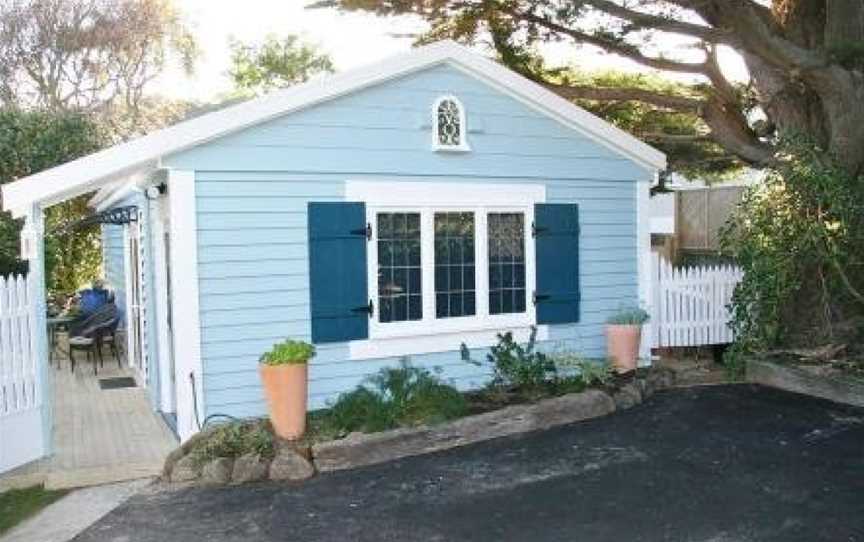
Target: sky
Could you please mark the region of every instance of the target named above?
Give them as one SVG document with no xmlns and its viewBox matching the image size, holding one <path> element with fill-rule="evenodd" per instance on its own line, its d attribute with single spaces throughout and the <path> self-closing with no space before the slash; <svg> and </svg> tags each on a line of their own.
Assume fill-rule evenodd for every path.
<svg viewBox="0 0 864 542">
<path fill-rule="evenodd" d="M 409 18 L 384 18 L 362 13 L 340 13 L 334 10 L 304 9 L 309 0 L 175 0 L 176 5 L 184 12 L 188 23 L 198 42 L 201 53 L 193 77 L 187 77 L 178 66 L 171 66 L 157 83 L 156 93 L 168 96 L 205 102 L 216 100 L 232 89 L 227 74 L 229 62 L 229 39 L 233 38 L 246 43 L 260 42 L 268 34 L 284 35 L 297 34 L 331 56 L 338 71 L 354 68 L 411 49 L 411 37 L 398 37 L 393 34 L 419 33 L 426 27 L 420 20 Z M 551 64 L 571 64 L 587 69 L 616 68 L 631 71 L 647 71 L 644 67 L 588 47 L 577 48 L 570 44 L 562 43 L 545 46 L 541 51 Z M 726 51 L 721 55 L 721 64 L 727 75 L 736 80 L 744 80 L 748 76 L 743 64 L 734 52 Z"/>
</svg>

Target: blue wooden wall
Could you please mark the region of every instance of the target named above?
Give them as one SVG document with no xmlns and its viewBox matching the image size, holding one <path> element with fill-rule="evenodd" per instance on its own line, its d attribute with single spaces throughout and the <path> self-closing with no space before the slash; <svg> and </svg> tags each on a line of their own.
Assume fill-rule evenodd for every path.
<svg viewBox="0 0 864 542">
<path fill-rule="evenodd" d="M 307 202 L 343 200 L 346 179 L 447 182 L 545 183 L 548 202 L 579 202 L 582 228 L 581 253 L 582 318 L 580 324 L 553 326 L 547 349 L 568 348 L 592 357 L 604 354 L 602 323 L 612 311 L 637 301 L 635 181 L 648 181 L 653 173 L 602 145 L 449 66 L 442 65 L 250 128 L 163 160 L 167 167 L 196 170 L 200 297 L 206 414 L 261 415 L 266 411 L 256 369 L 257 358 L 275 342 L 287 337 L 310 339 L 306 213 Z M 320 407 L 394 359 L 349 360 L 345 343 L 321 347 L 310 368 L 310 408 Z M 431 103 L 443 93 L 453 93 L 461 99 L 467 112 L 471 152 L 463 155 L 431 152 Z M 411 357 L 414 364 L 442 368 L 444 376 L 463 388 L 483 385 L 486 371 L 461 361 L 458 351 Z M 476 351 L 473 356 L 480 360 L 486 352 Z"/>
</svg>

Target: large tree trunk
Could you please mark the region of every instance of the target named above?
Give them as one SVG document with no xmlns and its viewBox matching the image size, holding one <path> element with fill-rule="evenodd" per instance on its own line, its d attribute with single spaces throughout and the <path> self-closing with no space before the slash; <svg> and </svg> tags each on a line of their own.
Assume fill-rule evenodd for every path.
<svg viewBox="0 0 864 542">
<path fill-rule="evenodd" d="M 757 52 L 743 51 L 743 56 L 750 71 L 758 99 L 770 122 L 780 135 L 804 135 L 812 138 L 819 144 L 836 155 L 844 166 L 853 174 L 864 173 L 864 75 L 861 70 L 861 60 L 857 66 L 841 66 L 835 62 L 845 49 L 864 44 L 864 5 L 861 0 L 775 0 L 772 7 L 775 20 L 783 37 L 793 43 L 807 49 L 827 52 L 832 60 L 831 64 L 811 70 L 790 70 L 783 66 L 779 66 Z"/>
</svg>

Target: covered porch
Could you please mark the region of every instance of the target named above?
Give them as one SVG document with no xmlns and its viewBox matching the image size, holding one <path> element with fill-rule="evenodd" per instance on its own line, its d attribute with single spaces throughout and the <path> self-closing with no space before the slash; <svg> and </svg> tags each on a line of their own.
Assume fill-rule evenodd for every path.
<svg viewBox="0 0 864 542">
<path fill-rule="evenodd" d="M 136 383 L 133 387 L 111 387 L 118 384 L 135 382 L 135 371 L 121 359 L 120 364 L 105 348 L 104 363 L 95 375 L 91 363 L 78 353 L 78 363 L 73 374 L 68 359 L 54 359 L 46 375 L 51 395 L 48 407 L 51 411 L 53 437 L 51 455 L 0 475 L 0 490 L 43 484 L 49 489 L 80 487 L 154 476 L 160 473 L 165 456 L 178 444 L 176 438 L 161 417 L 152 409 L 147 390 Z"/>
<path fill-rule="evenodd" d="M 89 177 L 77 183 L 54 184 L 62 188 L 49 194 L 28 187 L 33 177 L 3 186 L 3 206 L 25 220 L 20 253 L 29 265 L 28 276 L 15 279 L 15 294 L 4 291 L 0 282 L 0 344 L 0 372 L 0 490 L 37 484 L 53 488 L 79 487 L 159 475 L 165 456 L 179 443 L 162 413 L 174 411 L 173 367 L 170 363 L 173 337 L 169 329 L 167 275 L 153 261 L 167 261 L 161 241 L 167 232 L 149 230 L 161 225 L 167 202 L 145 197 L 141 188 L 164 182 L 158 173 L 148 169 L 119 177 L 96 179 Z M 59 202 L 96 191 L 100 201 L 90 200 L 94 210 L 91 220 L 120 232 L 121 273 L 116 285 L 124 290 L 115 303 L 123 318 L 117 329 L 120 362 L 106 345 L 102 350 L 105 364 L 94 374 L 93 362 L 81 350 L 76 352 L 77 365 L 72 372 L 68 346 L 51 340 L 45 278 L 45 209 Z M 131 387 L 111 385 L 118 377 L 134 383 Z M 114 197 L 115 192 L 127 194 L 122 200 Z"/>
</svg>

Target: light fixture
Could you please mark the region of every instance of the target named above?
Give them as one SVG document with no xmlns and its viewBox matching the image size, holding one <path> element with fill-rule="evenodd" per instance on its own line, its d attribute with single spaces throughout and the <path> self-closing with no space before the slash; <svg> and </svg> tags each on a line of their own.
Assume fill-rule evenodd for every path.
<svg viewBox="0 0 864 542">
<path fill-rule="evenodd" d="M 167 190 L 167 186 L 164 182 L 157 185 L 150 186 L 146 189 L 145 194 L 148 200 L 154 200 L 165 194 Z"/>
</svg>

